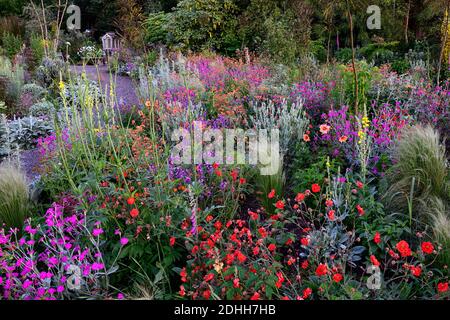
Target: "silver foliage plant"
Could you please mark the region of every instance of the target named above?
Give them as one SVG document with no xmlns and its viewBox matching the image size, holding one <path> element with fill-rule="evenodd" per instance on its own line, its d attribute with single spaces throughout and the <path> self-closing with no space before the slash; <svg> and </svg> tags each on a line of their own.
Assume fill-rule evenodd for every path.
<svg viewBox="0 0 450 320">
<path fill-rule="evenodd" d="M 280 151 L 283 156 L 287 154 L 289 150 L 289 146 L 295 141 L 301 140 L 309 124 L 309 120 L 306 118 L 306 114 L 303 107 L 303 102 L 300 100 L 294 103 L 290 104 L 284 99 L 280 105 L 276 104 L 272 101 L 260 103 L 251 103 L 250 106 L 251 109 L 250 122 L 256 130 L 265 129 L 269 130 L 274 129 L 279 129 L 280 145 Z"/>
</svg>

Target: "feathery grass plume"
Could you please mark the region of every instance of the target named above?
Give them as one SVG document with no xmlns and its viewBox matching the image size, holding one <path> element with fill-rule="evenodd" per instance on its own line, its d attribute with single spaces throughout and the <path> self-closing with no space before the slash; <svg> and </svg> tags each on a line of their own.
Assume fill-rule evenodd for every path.
<svg viewBox="0 0 450 320">
<path fill-rule="evenodd" d="M 439 198 L 433 197 L 431 201 L 433 204 L 431 205 L 432 209 L 429 213 L 432 224 L 434 236 L 435 240 L 443 247 L 440 253 L 438 258 L 443 264 L 448 265 L 450 264 L 450 207 L 448 201 L 447 204 Z"/>
<path fill-rule="evenodd" d="M 4 223 L 6 228 L 21 228 L 27 216 L 29 207 L 29 193 L 25 177 L 21 170 L 9 164 L 2 164 L 0 167 L 0 228 Z"/>
<path fill-rule="evenodd" d="M 417 125 L 409 128 L 402 132 L 402 136 L 395 148 L 393 156 L 395 164 L 388 174 L 388 178 L 390 186 L 384 196 L 384 200 L 388 208 L 405 213 L 411 210 L 415 218 L 424 221 L 429 221 L 429 217 L 426 213 L 434 210 L 435 201 L 431 201 L 432 196 L 441 199 L 445 203 L 449 197 L 448 165 L 447 163 L 444 145 L 440 143 L 439 133 L 430 126 L 425 127 Z M 410 207 L 408 210 L 408 198 Z M 413 189 L 413 195 L 410 194 Z"/>
</svg>

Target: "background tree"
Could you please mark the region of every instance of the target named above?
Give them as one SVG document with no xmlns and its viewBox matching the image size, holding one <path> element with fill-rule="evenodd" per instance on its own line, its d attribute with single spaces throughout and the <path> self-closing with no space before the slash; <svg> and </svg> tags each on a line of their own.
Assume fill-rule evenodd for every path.
<svg viewBox="0 0 450 320">
<path fill-rule="evenodd" d="M 144 30 L 143 26 L 145 17 L 143 13 L 142 6 L 134 0 L 117 0 L 118 8 L 118 16 L 115 22 L 115 26 L 123 38 L 130 47 L 138 51 L 143 50 L 144 46 Z"/>
</svg>

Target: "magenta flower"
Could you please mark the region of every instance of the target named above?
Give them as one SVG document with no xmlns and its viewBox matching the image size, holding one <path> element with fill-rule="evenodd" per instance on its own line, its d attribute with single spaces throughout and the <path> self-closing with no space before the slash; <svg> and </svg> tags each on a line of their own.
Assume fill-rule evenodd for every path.
<svg viewBox="0 0 450 320">
<path fill-rule="evenodd" d="M 97 228 L 93 230 L 93 236 L 97 237 L 98 236 L 102 234 L 104 232 L 103 229 L 99 228 Z"/>
<path fill-rule="evenodd" d="M 124 237 L 123 236 L 120 240 L 120 242 L 122 246 L 126 245 L 129 241 L 128 238 Z"/>
<path fill-rule="evenodd" d="M 104 268 L 104 264 L 95 262 L 95 263 L 92 264 L 91 268 L 93 271 L 97 271 L 102 269 Z"/>
</svg>

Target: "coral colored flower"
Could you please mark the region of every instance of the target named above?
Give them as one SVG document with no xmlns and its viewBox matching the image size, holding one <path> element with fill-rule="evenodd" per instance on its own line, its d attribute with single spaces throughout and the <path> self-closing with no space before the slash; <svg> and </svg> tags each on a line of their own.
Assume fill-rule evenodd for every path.
<svg viewBox="0 0 450 320">
<path fill-rule="evenodd" d="M 328 198 L 325 202 L 325 204 L 328 208 L 329 207 L 333 206 L 333 201 L 329 199 Z"/>
<path fill-rule="evenodd" d="M 396 244 L 396 248 L 399 252 L 401 256 L 402 257 L 406 257 L 411 256 L 411 250 L 408 243 L 406 241 L 402 240 Z"/>
<path fill-rule="evenodd" d="M 399 255 L 396 253 L 395 253 L 391 248 L 388 252 L 391 257 L 395 259 L 399 259 Z"/>
<path fill-rule="evenodd" d="M 276 250 L 276 245 L 272 243 L 271 244 L 270 243 L 268 247 L 269 251 L 271 251 L 272 252 Z"/>
<path fill-rule="evenodd" d="M 215 170 L 215 174 L 219 177 L 223 176 L 222 175 L 222 171 L 220 170 Z"/>
<path fill-rule="evenodd" d="M 277 288 L 281 288 L 282 284 L 285 280 L 285 279 L 282 273 L 281 272 L 277 272 L 276 274 L 278 281 L 277 279 L 276 286 Z"/>
<path fill-rule="evenodd" d="M 245 262 L 247 258 L 241 251 L 237 251 L 236 256 L 239 262 L 243 263 Z"/>
<path fill-rule="evenodd" d="M 260 296 L 261 295 L 257 292 L 256 291 L 250 299 L 251 300 L 259 300 Z"/>
<path fill-rule="evenodd" d="M 343 137 L 342 135 L 339 139 L 340 144 L 341 143 L 345 143 L 348 139 L 348 138 L 345 134 Z"/>
<path fill-rule="evenodd" d="M 240 178 L 239 180 L 239 184 L 243 185 L 244 184 L 246 183 L 246 179 L 244 178 Z"/>
<path fill-rule="evenodd" d="M 267 232 L 264 227 L 260 227 L 258 230 L 258 231 L 260 234 L 262 238 L 268 237 L 267 236 Z"/>
<path fill-rule="evenodd" d="M 308 260 L 304 260 L 306 261 L 303 261 L 301 265 L 302 269 L 307 269 L 309 265 L 309 264 Z"/>
<path fill-rule="evenodd" d="M 235 278 L 234 280 L 233 278 L 233 287 L 235 288 L 239 288 L 240 284 L 239 282 L 239 278 Z"/>
<path fill-rule="evenodd" d="M 306 142 L 309 142 L 310 140 L 310 136 L 308 134 L 304 134 L 303 136 L 303 140 Z"/>
<path fill-rule="evenodd" d="M 363 184 L 361 181 L 357 181 L 356 184 L 359 189 L 362 189 L 364 185 Z"/>
<path fill-rule="evenodd" d="M 181 297 L 182 295 L 182 297 L 186 295 L 184 294 L 186 294 L 185 289 L 183 285 L 180 285 L 180 289 L 179 293 Z"/>
<path fill-rule="evenodd" d="M 411 269 L 411 273 L 416 277 L 419 277 L 421 274 L 422 270 L 419 266 L 415 267 L 416 266 L 411 266 L 410 271 Z"/>
<path fill-rule="evenodd" d="M 258 255 L 259 251 L 260 251 L 259 247 L 255 247 L 252 249 L 253 255 Z"/>
<path fill-rule="evenodd" d="M 374 255 L 371 255 L 370 258 L 371 263 L 375 266 L 380 266 L 380 263 Z"/>
<path fill-rule="evenodd" d="M 232 177 L 233 181 L 236 181 L 237 180 L 238 172 L 237 170 L 232 170 L 230 174 Z"/>
<path fill-rule="evenodd" d="M 135 198 L 131 197 L 127 199 L 127 203 L 130 205 L 133 205 L 135 202 Z"/>
<path fill-rule="evenodd" d="M 308 287 L 309 288 L 304 289 L 303 294 L 303 299 L 307 299 L 312 293 L 312 289 Z"/>
<path fill-rule="evenodd" d="M 335 219 L 335 210 L 330 210 L 327 214 L 330 221 L 334 221 Z"/>
<path fill-rule="evenodd" d="M 130 211 L 130 215 L 132 218 L 136 218 L 139 214 L 139 210 L 135 208 L 134 208 Z"/>
<path fill-rule="evenodd" d="M 381 236 L 379 232 L 376 232 L 375 237 L 374 235 L 373 241 L 377 244 L 379 244 L 381 241 Z"/>
<path fill-rule="evenodd" d="M 208 273 L 208 274 L 204 276 L 204 281 L 208 282 L 209 281 L 213 279 L 214 277 L 214 273 Z"/>
<path fill-rule="evenodd" d="M 319 265 L 316 269 L 315 274 L 318 276 L 323 276 L 327 274 L 328 270 L 328 268 L 326 264 L 319 264 Z"/>
<path fill-rule="evenodd" d="M 202 294 L 205 299 L 208 300 L 209 300 L 211 295 L 211 291 L 208 289 L 207 289 L 202 293 L 204 294 Z"/>
<path fill-rule="evenodd" d="M 275 205 L 276 207 L 276 208 L 280 209 L 284 209 L 285 204 L 284 203 L 282 200 L 278 200 L 280 201 L 277 201 Z"/>
<path fill-rule="evenodd" d="M 128 244 L 129 241 L 128 238 L 122 237 L 120 240 L 121 245 L 123 246 L 127 244 Z"/>
<path fill-rule="evenodd" d="M 320 132 L 324 135 L 328 133 L 331 128 L 330 126 L 326 124 L 321 124 L 319 128 L 320 128 Z"/>
<path fill-rule="evenodd" d="M 248 213 L 252 221 L 253 220 L 257 220 L 259 216 L 258 214 L 254 212 L 249 210 Z"/>
<path fill-rule="evenodd" d="M 438 288 L 438 292 L 443 293 L 447 292 L 448 290 L 449 285 L 448 282 L 441 282 L 443 283 L 438 283 L 437 290 Z"/>
<path fill-rule="evenodd" d="M 169 243 L 171 247 L 173 247 L 175 243 L 175 239 L 176 241 L 175 237 L 171 237 L 169 240 Z"/>
<path fill-rule="evenodd" d="M 428 254 L 432 254 L 434 250 L 434 247 L 432 243 L 430 242 L 424 242 L 421 244 L 421 248 L 424 253 Z"/>
<path fill-rule="evenodd" d="M 363 216 L 365 213 L 364 209 L 358 204 L 356 207 L 356 208 L 358 212 L 359 216 Z"/>
<path fill-rule="evenodd" d="M 300 241 L 303 246 L 308 246 L 309 242 L 309 239 L 305 237 L 300 240 Z"/>
<path fill-rule="evenodd" d="M 199 247 L 196 245 L 192 248 L 191 253 L 195 255 L 199 250 Z"/>
<path fill-rule="evenodd" d="M 316 193 L 320 192 L 321 189 L 319 185 L 317 184 L 313 184 L 311 188 L 312 192 Z"/>
<path fill-rule="evenodd" d="M 220 230 L 222 227 L 222 223 L 220 221 L 216 221 L 214 224 L 214 226 L 216 230 Z"/>
<path fill-rule="evenodd" d="M 180 273 L 181 281 L 183 282 L 187 282 L 187 275 L 186 268 L 183 268 Z"/>
<path fill-rule="evenodd" d="M 291 256 L 287 262 L 288 265 L 290 266 L 294 264 L 296 260 L 292 257 Z"/>
<path fill-rule="evenodd" d="M 302 193 L 298 193 L 295 198 L 295 201 L 300 202 L 304 201 L 305 197 L 306 196 Z"/>
<path fill-rule="evenodd" d="M 275 196 L 275 191 L 273 188 L 268 195 L 268 198 L 271 199 Z"/>
<path fill-rule="evenodd" d="M 338 282 L 342 281 L 343 277 L 342 274 L 338 273 L 337 273 L 333 275 L 333 279 L 336 283 L 340 283 Z"/>
<path fill-rule="evenodd" d="M 229 265 L 230 265 L 234 262 L 235 256 L 232 254 L 227 254 L 225 258 L 225 262 Z"/>
</svg>

